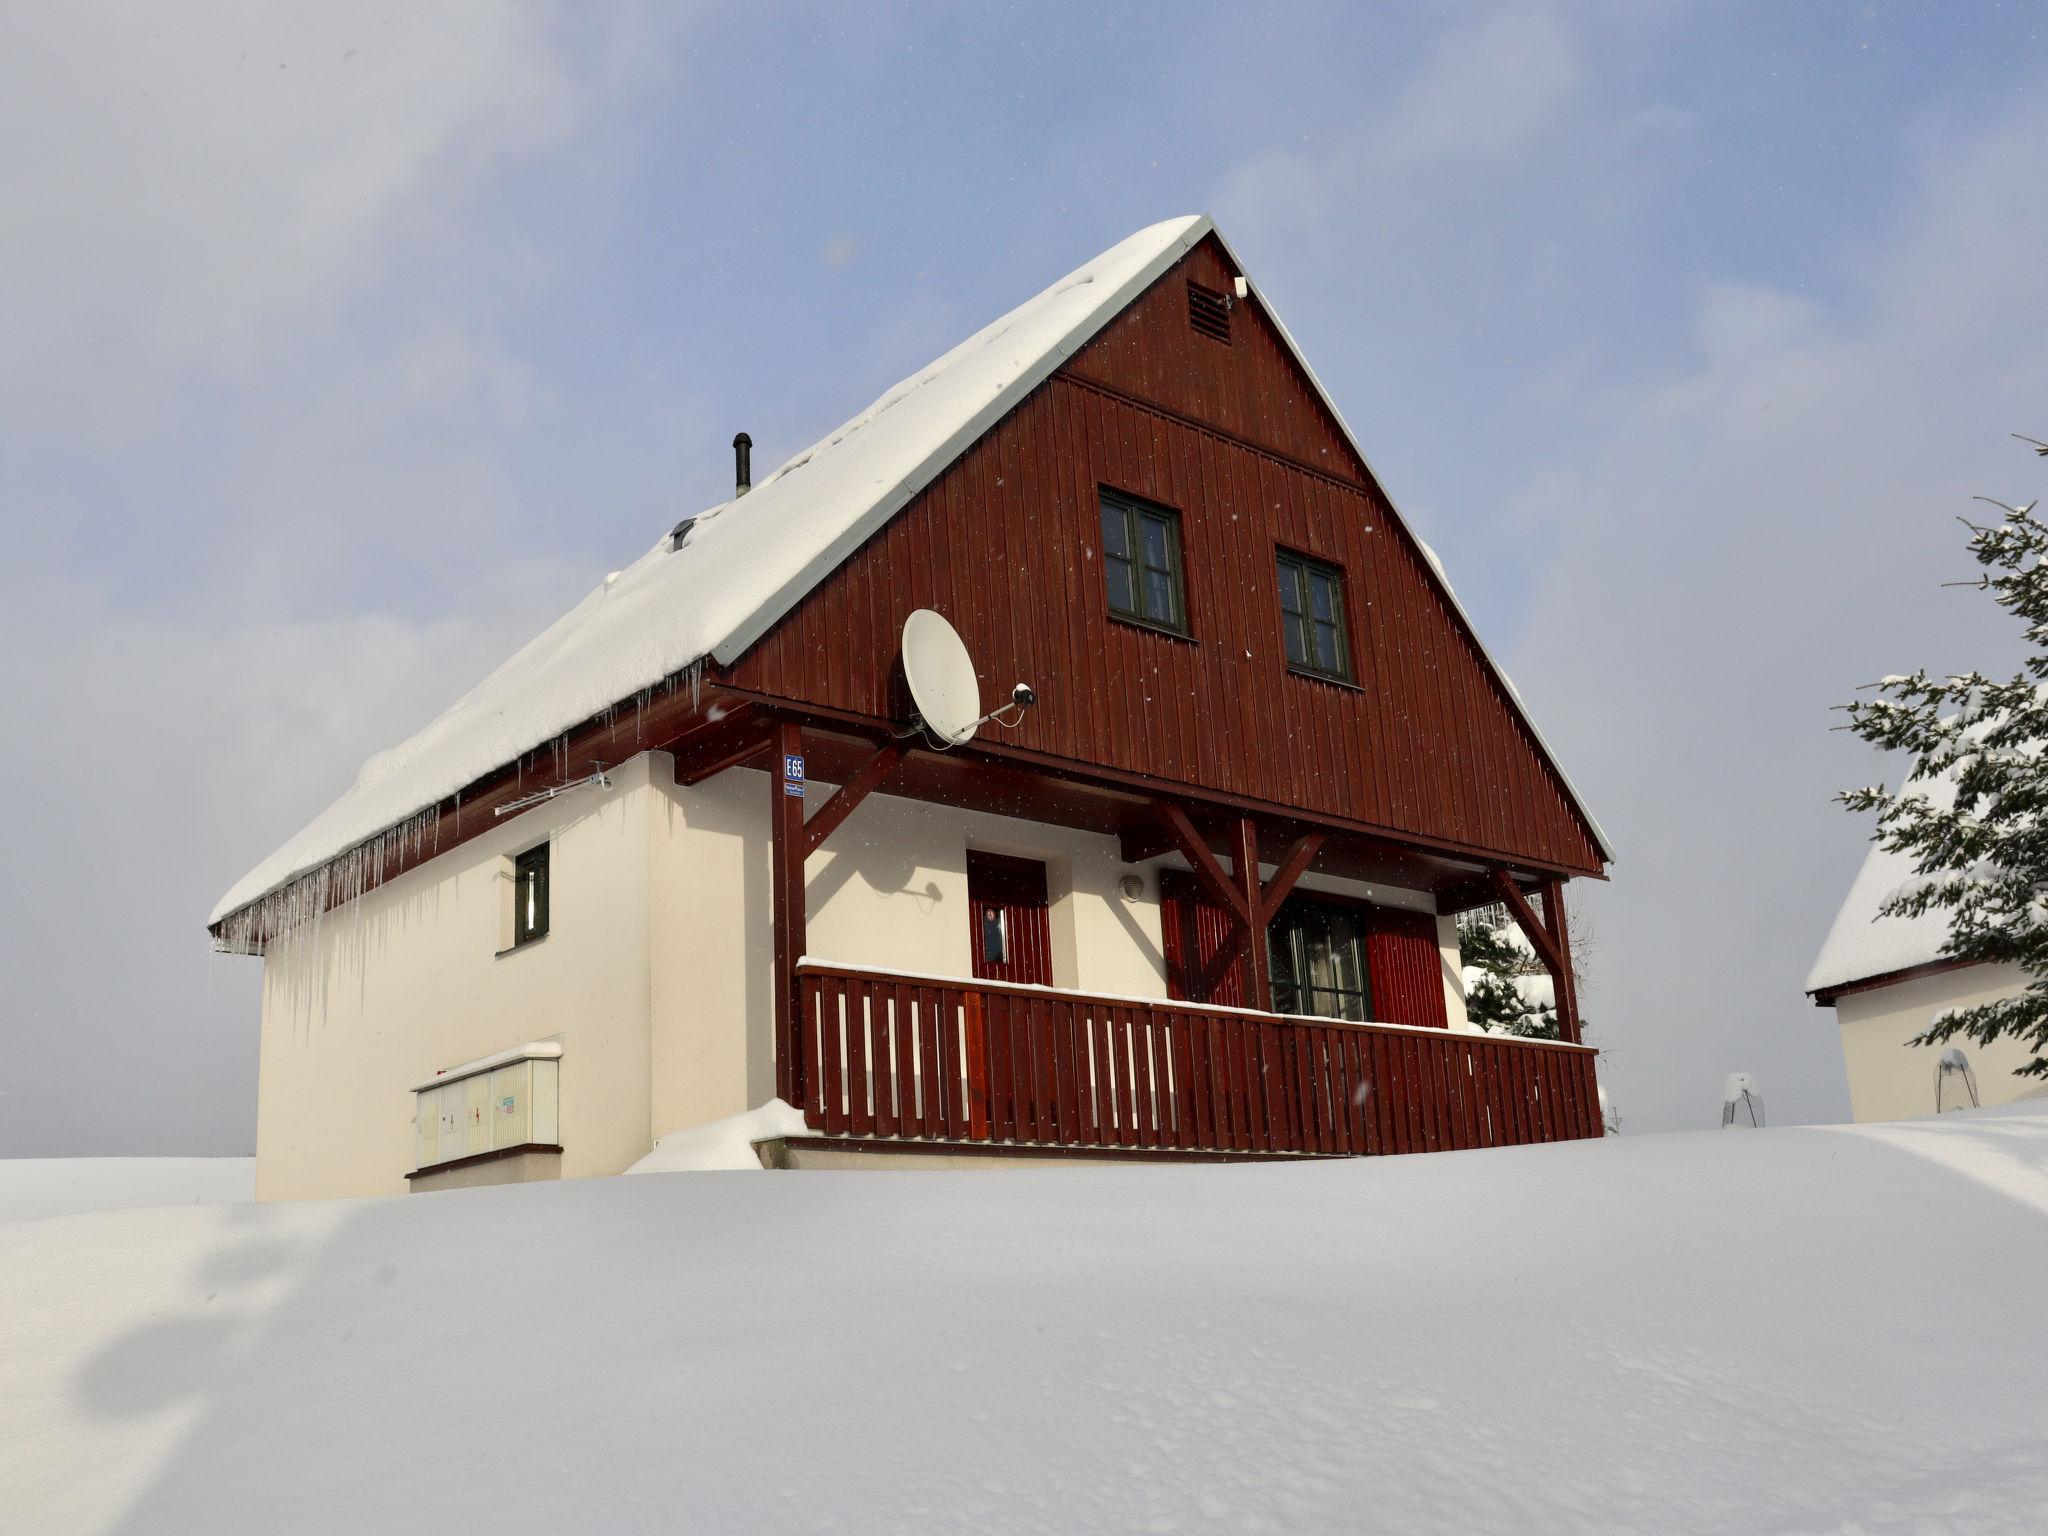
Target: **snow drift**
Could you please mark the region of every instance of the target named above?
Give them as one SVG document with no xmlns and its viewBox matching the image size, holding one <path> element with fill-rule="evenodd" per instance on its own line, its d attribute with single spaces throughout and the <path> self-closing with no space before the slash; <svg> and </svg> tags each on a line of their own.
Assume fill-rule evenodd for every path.
<svg viewBox="0 0 2048 1536">
<path fill-rule="evenodd" d="M 0 1159 L 0 1223 L 92 1211 L 151 1206 L 250 1202 L 254 1197 L 254 1157 L 87 1157 L 79 1158 Z"/>
<path fill-rule="evenodd" d="M 110 1213 L 0 1226 L 0 1511 L 24 1532 L 350 1532 L 486 1525 L 498 1531 L 1481 1532 L 2037 1531 L 2048 1504 L 2048 1322 L 2037 1302 L 2048 1255 L 2048 1109 L 2031 1105 L 1890 1126 L 1662 1136 L 1341 1163 L 936 1174 L 674 1174 L 367 1201 Z"/>
</svg>

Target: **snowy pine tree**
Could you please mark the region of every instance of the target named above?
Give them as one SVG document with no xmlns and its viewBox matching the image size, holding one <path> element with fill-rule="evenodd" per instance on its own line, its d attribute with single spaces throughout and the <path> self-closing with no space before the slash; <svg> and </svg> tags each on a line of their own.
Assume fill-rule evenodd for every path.
<svg viewBox="0 0 2048 1536">
<path fill-rule="evenodd" d="M 1914 1044 L 1939 1044 L 1960 1034 L 1983 1044 L 2009 1036 L 2029 1044 L 2036 1057 L 2021 1074 L 2048 1078 L 2048 817 L 2048 548 L 2048 525 L 2033 515 L 2038 502 L 2015 508 L 1980 497 L 2007 515 L 1995 525 L 1966 522 L 1969 550 L 1984 572 L 1975 584 L 2022 624 L 2027 653 L 2021 671 L 2001 682 L 1977 672 L 1933 679 L 1926 672 L 1888 677 L 1872 687 L 1873 696 L 1844 706 L 1855 735 L 1878 747 L 1912 753 L 1914 761 L 1899 792 L 1869 786 L 1837 796 L 1853 812 L 1877 811 L 1875 842 L 1913 859 L 1917 875 L 1882 903 L 1880 915 L 1910 917 L 1938 909 L 1948 913 L 1950 927 L 1943 954 L 1959 960 L 2022 966 L 2032 979 L 2018 995 L 1941 1013 Z"/>
<path fill-rule="evenodd" d="M 1537 1038 L 1559 1038 L 1555 1008 L 1542 1006 L 1525 996 L 1519 980 L 1545 974 L 1531 951 L 1512 931 L 1512 921 L 1502 908 L 1482 909 L 1460 925 L 1460 958 L 1466 982 L 1466 1013 L 1469 1021 L 1494 1032 Z"/>
</svg>

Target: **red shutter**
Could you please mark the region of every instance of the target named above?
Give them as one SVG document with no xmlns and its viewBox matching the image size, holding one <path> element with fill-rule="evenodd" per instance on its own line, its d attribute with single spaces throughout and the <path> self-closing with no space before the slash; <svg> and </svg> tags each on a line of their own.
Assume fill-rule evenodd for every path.
<svg viewBox="0 0 2048 1536">
<path fill-rule="evenodd" d="M 1206 899 L 1193 875 L 1170 869 L 1161 871 L 1161 899 L 1163 942 L 1169 996 L 1173 999 L 1228 1006 L 1244 1006 L 1242 945 L 1233 918 L 1225 909 Z M 1230 957 L 1218 975 L 1220 956 Z M 1205 977 L 1213 978 L 1207 986 L 1202 983 Z"/>
<path fill-rule="evenodd" d="M 1366 943 L 1374 1019 L 1379 1022 L 1442 1028 L 1448 1027 L 1441 952 L 1438 943 L 1437 920 L 1433 915 L 1386 907 L 1373 907 Z"/>
</svg>

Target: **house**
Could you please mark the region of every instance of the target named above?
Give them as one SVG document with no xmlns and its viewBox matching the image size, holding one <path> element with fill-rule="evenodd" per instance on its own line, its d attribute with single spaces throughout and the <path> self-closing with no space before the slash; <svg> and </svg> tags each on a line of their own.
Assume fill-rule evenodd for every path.
<svg viewBox="0 0 2048 1536">
<path fill-rule="evenodd" d="M 1835 1010 L 1855 1121 L 1897 1120 L 1977 1104 L 2002 1104 L 2042 1090 L 2041 1080 L 2017 1077 L 2017 1070 L 2035 1058 L 2025 1045 L 2008 1037 L 1984 1045 L 1959 1037 L 1946 1050 L 1911 1044 L 1943 1012 L 2016 994 L 2029 980 L 2021 968 L 1957 960 L 1944 956 L 1948 915 L 1936 909 L 1916 917 L 1878 916 L 1883 901 L 1917 874 L 1911 858 L 1873 843 L 1828 933 L 1805 985 L 1816 1006 Z M 1928 792 L 1953 796 L 1953 783 L 1936 779 Z"/>
<path fill-rule="evenodd" d="M 208 920 L 218 946 L 265 961 L 257 1161 L 261 1197 L 334 1195 L 621 1171 L 664 1136 L 783 1099 L 804 1121 L 774 1152 L 795 1166 L 930 1159 L 1349 1155 L 1599 1135 L 1593 1051 L 1579 1040 L 1564 891 L 1572 878 L 1603 878 L 1612 853 L 1424 546 L 1403 523 L 1293 341 L 1206 217 L 1145 228 L 976 334 L 755 485 L 741 434 L 733 499 L 675 527 L 413 738 L 367 761 L 353 788 L 231 889 Z M 1556 979 L 1562 1041 L 1496 1039 L 1464 1026 L 1455 914 L 1503 901 Z M 916 729 L 898 647 L 908 617 L 936 613 L 965 641 L 991 721 L 964 746 Z"/>
</svg>

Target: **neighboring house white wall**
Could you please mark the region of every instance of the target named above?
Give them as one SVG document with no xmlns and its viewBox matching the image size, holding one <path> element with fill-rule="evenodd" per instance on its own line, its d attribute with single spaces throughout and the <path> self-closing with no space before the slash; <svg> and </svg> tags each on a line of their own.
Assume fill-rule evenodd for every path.
<svg viewBox="0 0 2048 1536">
<path fill-rule="evenodd" d="M 1890 1120 L 1930 1114 L 1936 1110 L 1936 1074 L 1941 1048 L 1909 1044 L 1944 1009 L 1967 1006 L 2014 994 L 2025 984 L 2025 973 L 2015 966 L 1973 966 L 1897 982 L 1841 996 L 1835 1004 L 1854 1116 L 1858 1122 Z M 1982 1104 L 2006 1104 L 2042 1082 L 2015 1076 L 2016 1069 L 2033 1059 L 2031 1051 L 2009 1037 L 1985 1046 L 1960 1037 L 1952 1043 L 1965 1051 L 1976 1078 Z"/>
<path fill-rule="evenodd" d="M 403 1192 L 414 1161 L 412 1086 L 442 1069 L 532 1041 L 560 1043 L 561 1176 L 616 1174 L 644 1154 L 658 1137 L 750 1108 L 774 1096 L 771 982 L 769 780 L 758 770 L 730 770 L 690 789 L 676 786 L 669 756 L 646 753 L 612 772 L 613 790 L 581 789 L 515 817 L 329 915 L 317 933 L 266 957 L 258 1122 L 259 1199 Z M 965 864 L 969 849 L 1042 859 L 1048 866 L 1054 981 L 1060 986 L 1121 995 L 1165 996 L 1157 872 L 1123 864 L 1116 838 L 875 794 L 859 807 L 807 867 L 808 953 L 845 964 L 966 976 L 972 972 Z M 501 956 L 511 855 L 551 839 L 550 924 L 546 938 Z M 1429 912 L 1429 895 L 1312 876 L 1301 884 Z M 1439 923 L 1450 1022 L 1465 1027 L 1454 921 Z M 1146 883 L 1136 900 L 1122 895 L 1119 882 L 1135 871 Z M 810 798 L 821 801 L 833 786 L 814 782 Z"/>
</svg>

